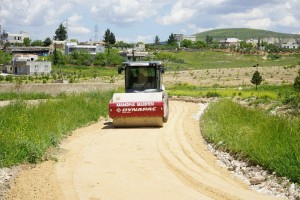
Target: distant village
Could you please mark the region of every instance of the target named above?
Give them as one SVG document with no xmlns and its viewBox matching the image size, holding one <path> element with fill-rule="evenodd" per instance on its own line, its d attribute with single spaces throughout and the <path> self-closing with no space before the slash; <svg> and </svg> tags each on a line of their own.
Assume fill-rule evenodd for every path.
<svg viewBox="0 0 300 200">
<path fill-rule="evenodd" d="M 30 37 L 29 33 L 21 31 L 20 33 L 7 33 L 6 38 L 0 37 L 0 50 L 5 51 L 14 55 L 10 63 L 0 64 L 0 73 L 5 73 L 19 75 L 31 75 L 50 74 L 52 69 L 52 62 L 38 58 L 50 54 L 52 54 L 55 48 L 60 49 L 65 55 L 69 55 L 74 51 L 78 51 L 83 50 L 91 54 L 104 53 L 105 51 L 105 44 L 102 42 L 90 41 L 78 43 L 79 42 L 61 41 L 57 41 L 53 40 L 50 46 L 45 47 L 41 46 L 22 46 L 24 39 Z M 139 43 L 130 48 L 119 49 L 120 54 L 127 60 L 131 60 L 135 57 L 141 59 L 148 56 L 148 52 L 146 51 L 145 44 Z M 280 48 L 289 49 L 299 49 L 299 45 L 296 39 L 292 38 L 281 40 L 278 38 L 262 38 L 260 42 L 265 42 L 269 44 L 274 44 L 279 45 Z M 219 46 L 225 48 L 238 48 L 242 40 L 235 38 L 226 38 L 217 42 Z M 189 40 L 193 42 L 197 40 L 196 36 L 188 36 L 181 34 L 173 34 L 176 40 L 180 49 L 180 42 L 184 40 Z M 244 41 L 254 47 L 258 45 L 260 39 L 249 39 Z M 10 43 L 9 47 L 4 48 L 4 43 Z"/>
</svg>

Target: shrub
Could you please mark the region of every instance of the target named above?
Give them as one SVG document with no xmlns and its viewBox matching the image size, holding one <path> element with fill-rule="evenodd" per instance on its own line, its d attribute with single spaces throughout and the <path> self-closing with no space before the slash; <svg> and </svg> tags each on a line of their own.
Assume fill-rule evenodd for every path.
<svg viewBox="0 0 300 200">
<path fill-rule="evenodd" d="M 5 80 L 9 82 L 13 82 L 13 76 L 11 75 L 7 75 L 6 77 L 5 75 Z"/>
<path fill-rule="evenodd" d="M 207 91 L 206 97 L 210 98 L 211 97 L 219 97 L 219 94 L 217 92 L 213 92 L 209 91 L 208 93 Z"/>
</svg>

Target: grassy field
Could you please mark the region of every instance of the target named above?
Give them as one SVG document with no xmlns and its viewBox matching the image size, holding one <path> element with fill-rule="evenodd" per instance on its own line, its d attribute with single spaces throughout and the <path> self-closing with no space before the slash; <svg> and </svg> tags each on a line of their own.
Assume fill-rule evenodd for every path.
<svg viewBox="0 0 300 200">
<path fill-rule="evenodd" d="M 89 93 L 67 95 L 60 95 L 48 101 L 35 105 L 27 105 L 24 101 L 20 100 L 8 106 L 0 107 L 0 167 L 6 167 L 27 162 L 34 163 L 39 161 L 49 147 L 58 145 L 61 139 L 77 128 L 98 120 L 100 116 L 107 116 L 108 112 L 107 106 L 113 92 L 107 92 L 103 93 L 97 92 L 91 92 Z"/>
<path fill-rule="evenodd" d="M 45 93 L 22 93 L 10 92 L 6 92 L 4 93 L 0 93 L 0 101 L 9 100 L 13 100 L 17 99 L 28 100 L 45 99 L 49 99 L 54 98 L 50 95 Z"/>
<path fill-rule="evenodd" d="M 248 160 L 254 164 L 258 164 L 272 172 L 275 171 L 277 175 L 287 177 L 292 181 L 300 183 L 300 118 L 290 118 L 271 115 L 265 113 L 260 110 L 246 108 L 229 100 L 223 100 L 216 103 L 211 104 L 208 109 L 204 114 L 200 122 L 202 133 L 206 139 L 235 154 L 239 153 Z"/>
<path fill-rule="evenodd" d="M 257 64 L 262 67 L 275 66 L 294 66 L 298 64 L 300 59 L 300 54 L 288 55 L 281 55 L 281 57 L 276 60 L 266 59 L 266 57 L 262 55 L 250 55 L 236 54 L 227 52 L 207 51 L 188 52 L 184 51 L 177 52 L 169 53 L 177 57 L 176 58 L 184 60 L 184 63 L 167 63 L 166 65 L 171 69 L 177 69 L 181 70 L 190 69 L 211 69 L 230 68 L 234 68 L 251 67 Z"/>
<path fill-rule="evenodd" d="M 220 98 L 229 97 L 239 97 L 243 99 L 254 97 L 260 99 L 266 99 L 282 101 L 288 97 L 293 93 L 293 87 L 290 85 L 283 85 L 279 86 L 265 85 L 260 86 L 259 90 L 256 90 L 252 87 L 243 87 L 241 90 L 237 87 L 219 87 L 221 86 L 215 87 L 213 86 L 209 87 L 205 87 L 193 85 L 186 83 L 179 83 L 171 86 L 167 87 L 168 92 L 170 96 L 181 96 L 204 97 L 222 97 Z"/>
<path fill-rule="evenodd" d="M 112 67 L 102 67 L 96 66 L 98 67 L 92 66 L 65 66 L 61 67 L 57 66 L 53 66 L 52 71 L 55 73 L 60 74 L 60 69 L 64 74 L 69 75 L 81 75 L 81 77 L 94 77 L 95 74 L 97 77 L 110 76 L 114 76 L 118 74 L 117 71 L 117 69 Z"/>
</svg>

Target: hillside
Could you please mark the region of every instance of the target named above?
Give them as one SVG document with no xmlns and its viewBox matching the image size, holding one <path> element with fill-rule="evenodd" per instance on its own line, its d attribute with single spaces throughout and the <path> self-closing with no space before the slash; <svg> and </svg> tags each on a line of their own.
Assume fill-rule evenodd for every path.
<svg viewBox="0 0 300 200">
<path fill-rule="evenodd" d="M 268 38 L 266 37 L 280 38 L 284 39 L 285 38 L 300 38 L 300 34 L 289 34 L 276 32 L 264 30 L 255 29 L 243 28 L 232 28 L 228 29 L 216 29 L 199 33 L 193 35 L 197 36 L 197 40 L 205 40 L 206 35 L 212 36 L 214 40 L 219 40 L 232 37 L 237 38 L 244 40 L 254 38 Z"/>
</svg>

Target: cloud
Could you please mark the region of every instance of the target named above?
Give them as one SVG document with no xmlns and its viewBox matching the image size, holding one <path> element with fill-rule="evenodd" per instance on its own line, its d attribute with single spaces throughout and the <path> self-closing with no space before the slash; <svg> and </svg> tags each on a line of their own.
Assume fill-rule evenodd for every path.
<svg viewBox="0 0 300 200">
<path fill-rule="evenodd" d="M 297 21 L 297 19 L 292 15 L 288 15 L 286 16 L 279 21 L 279 24 L 283 25 L 281 26 L 286 26 L 299 27 L 299 21 Z"/>
<path fill-rule="evenodd" d="M 4 24 L 8 24 L 32 26 L 50 25 L 57 21 L 64 13 L 72 8 L 72 3 L 60 3 L 53 1 L 28 0 L 19 1 L 18 0 L 2 0 L 3 2 L 1 6 L 0 15 Z"/>
<path fill-rule="evenodd" d="M 73 35 L 82 34 L 90 34 L 91 32 L 91 30 L 90 29 L 83 26 L 80 22 L 82 18 L 82 15 L 80 15 L 76 13 L 75 13 L 70 17 L 68 19 L 68 27 L 69 35 L 75 34 Z"/>
<path fill-rule="evenodd" d="M 214 28 L 204 28 L 196 26 L 195 24 L 190 23 L 187 25 L 187 29 L 191 31 L 188 32 L 191 32 L 193 34 L 202 32 L 211 30 Z"/>
<path fill-rule="evenodd" d="M 160 3 L 160 1 L 154 0 L 110 0 L 112 1 L 105 0 L 101 0 L 100 3 L 91 7 L 90 11 L 93 17 L 97 21 L 108 22 L 113 24 L 122 25 L 127 25 L 139 22 L 141 22 L 146 19 L 157 15 L 159 9 L 162 7 L 163 3 Z"/>
<path fill-rule="evenodd" d="M 174 7 L 170 13 L 169 14 L 162 17 L 159 17 L 157 20 L 157 22 L 163 25 L 168 25 L 177 24 L 189 21 L 194 15 L 195 15 L 196 11 L 195 9 L 186 8 L 182 8 Z"/>
<path fill-rule="evenodd" d="M 81 26 L 71 26 L 73 27 L 69 27 L 69 30 L 70 34 L 74 35 L 81 34 L 90 34 L 91 32 L 91 30 L 85 27 Z"/>
<path fill-rule="evenodd" d="M 72 10 L 74 7 L 75 6 L 71 3 L 68 2 L 61 4 L 55 4 L 61 6 L 56 6 L 54 5 L 48 8 L 46 12 L 47 13 L 44 18 L 46 24 L 49 25 L 55 24 L 62 23 L 65 19 L 62 20 L 62 16 L 66 14 L 67 12 Z"/>
<path fill-rule="evenodd" d="M 227 28 L 238 27 L 267 29 L 282 32 L 298 33 L 300 25 L 300 7 L 299 0 L 267 0 L 263 1 L 259 0 L 244 1 L 238 0 L 133 0 L 84 0 L 53 0 L 49 1 L 31 0 L 0 0 L 0 23 L 7 32 L 19 32 L 22 30 L 29 33 L 32 37 L 41 38 L 54 34 L 55 30 L 61 22 L 63 25 L 68 18 L 68 23 L 69 33 L 79 39 L 90 38 L 90 34 L 93 34 L 93 27 L 97 24 L 101 27 L 110 27 L 116 25 L 113 29 L 118 38 L 124 38 L 124 41 L 129 41 L 133 42 L 145 40 L 150 42 L 154 39 L 151 35 L 162 35 L 166 38 L 170 32 L 176 33 L 182 33 L 189 35 L 217 28 Z"/>
<path fill-rule="evenodd" d="M 138 35 L 136 39 L 135 38 L 135 42 L 142 42 L 147 43 L 155 41 L 154 40 L 154 36 L 150 35 L 144 35 L 146 36 Z"/>
</svg>

